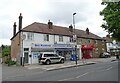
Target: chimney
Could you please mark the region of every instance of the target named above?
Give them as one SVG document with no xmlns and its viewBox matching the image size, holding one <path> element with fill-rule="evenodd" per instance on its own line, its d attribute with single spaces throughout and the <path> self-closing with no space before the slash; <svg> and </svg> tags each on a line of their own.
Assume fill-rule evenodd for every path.
<svg viewBox="0 0 120 83">
<path fill-rule="evenodd" d="M 16 32 L 16 25 L 17 27 L 16 22 L 14 22 L 13 29 L 13 36 L 15 36 Z"/>
<path fill-rule="evenodd" d="M 51 29 L 53 28 L 53 24 L 54 23 L 50 22 L 50 19 L 48 23 L 48 28 Z"/>
<path fill-rule="evenodd" d="M 19 21 L 19 32 L 22 28 L 22 18 L 23 18 L 21 13 L 20 12 Z"/>
<path fill-rule="evenodd" d="M 69 31 L 72 32 L 73 32 L 73 26 L 71 24 L 69 27 Z"/>
<path fill-rule="evenodd" d="M 89 29 L 87 27 L 86 32 L 86 34 L 90 35 L 89 34 Z"/>
<path fill-rule="evenodd" d="M 107 38 L 111 38 L 110 37 L 109 33 L 108 35 L 106 35 Z"/>
</svg>

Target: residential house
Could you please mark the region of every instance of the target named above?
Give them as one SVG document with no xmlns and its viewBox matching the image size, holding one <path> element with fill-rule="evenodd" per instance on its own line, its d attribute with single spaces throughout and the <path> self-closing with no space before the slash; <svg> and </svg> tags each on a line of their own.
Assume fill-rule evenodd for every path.
<svg viewBox="0 0 120 83">
<path fill-rule="evenodd" d="M 106 42 L 107 52 L 111 53 L 111 55 L 115 55 L 115 53 L 116 53 L 120 54 L 120 42 L 116 42 L 118 41 L 112 39 L 110 36 L 111 35 L 105 35 L 107 36 L 103 38 L 107 41 Z"/>
</svg>

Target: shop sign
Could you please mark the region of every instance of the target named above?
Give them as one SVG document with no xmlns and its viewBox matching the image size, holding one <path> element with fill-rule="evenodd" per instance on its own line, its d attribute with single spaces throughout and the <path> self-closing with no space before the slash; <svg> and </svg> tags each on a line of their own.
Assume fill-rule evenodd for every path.
<svg viewBox="0 0 120 83">
<path fill-rule="evenodd" d="M 69 44 L 52 44 L 54 45 L 50 44 L 32 44 L 32 47 L 39 48 L 72 48 L 73 46 Z"/>
<path fill-rule="evenodd" d="M 72 45 L 68 44 L 54 44 L 53 47 L 56 48 L 72 48 Z"/>
<path fill-rule="evenodd" d="M 32 44 L 32 47 L 45 48 L 51 48 L 53 46 L 49 44 Z"/>
</svg>

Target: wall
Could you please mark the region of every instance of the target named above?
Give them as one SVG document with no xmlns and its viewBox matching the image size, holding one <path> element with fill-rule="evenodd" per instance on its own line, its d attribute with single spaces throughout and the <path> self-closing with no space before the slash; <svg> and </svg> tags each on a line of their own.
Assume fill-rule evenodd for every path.
<svg viewBox="0 0 120 83">
<path fill-rule="evenodd" d="M 22 33 L 26 35 L 26 39 L 22 42 L 24 42 L 23 45 L 24 47 L 28 47 L 32 45 L 32 43 L 39 44 L 55 44 L 53 43 L 62 44 L 74 44 L 70 42 L 69 43 L 69 38 L 71 38 L 67 36 L 63 36 L 63 42 L 60 42 L 59 39 L 59 35 L 49 35 L 49 41 L 44 41 L 44 34 L 36 33 L 34 33 L 34 37 L 33 40 L 28 40 L 27 38 L 27 34 L 31 32 L 23 32 L 25 33 Z"/>
<path fill-rule="evenodd" d="M 91 56 L 95 57 L 99 57 L 100 53 L 103 52 L 103 48 L 105 52 L 106 50 L 106 46 L 105 41 L 94 39 L 80 38 L 78 38 L 77 43 L 79 45 L 88 45 L 86 44 L 91 45 L 95 45 L 95 48 L 93 50 L 93 55 Z M 90 42 L 87 41 L 90 40 Z M 96 44 L 95 42 L 96 40 Z"/>
<path fill-rule="evenodd" d="M 11 54 L 12 60 L 16 60 L 17 56 L 19 59 L 20 53 L 20 33 L 19 33 L 15 36 L 17 37 L 14 37 L 11 41 Z"/>
<path fill-rule="evenodd" d="M 63 36 L 63 40 L 61 43 L 59 40 L 59 35 L 49 35 L 49 41 L 44 41 L 44 34 L 40 33 L 25 32 L 24 33 L 23 31 L 23 35 L 26 35 L 25 39 L 23 41 L 23 48 L 29 48 L 29 52 L 28 50 L 29 55 L 32 54 L 32 55 L 37 54 L 39 54 L 36 52 L 41 50 L 44 51 L 46 50 L 42 49 L 35 49 L 35 47 L 33 52 L 30 51 L 33 50 L 32 48 L 31 50 L 32 44 L 47 44 L 45 45 L 50 44 L 50 45 L 57 44 L 74 44 L 70 42 L 70 37 L 66 36 Z M 37 63 L 38 62 L 37 58 L 33 57 L 32 56 L 32 60 L 31 57 L 29 57 L 29 63 L 30 65 L 32 61 L 32 63 Z M 28 40 L 28 35 L 29 33 L 34 35 L 32 39 L 33 40 Z M 54 51 L 54 49 L 52 48 L 49 49 Z M 23 54 L 24 56 L 24 51 Z"/>
</svg>

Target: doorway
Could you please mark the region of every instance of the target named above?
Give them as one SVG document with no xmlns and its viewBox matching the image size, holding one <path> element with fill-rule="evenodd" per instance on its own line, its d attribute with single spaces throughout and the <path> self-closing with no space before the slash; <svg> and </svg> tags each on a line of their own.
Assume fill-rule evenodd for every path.
<svg viewBox="0 0 120 83">
<path fill-rule="evenodd" d="M 28 63 L 28 57 L 29 53 L 28 52 L 24 52 L 24 62 L 27 63 Z"/>
</svg>

